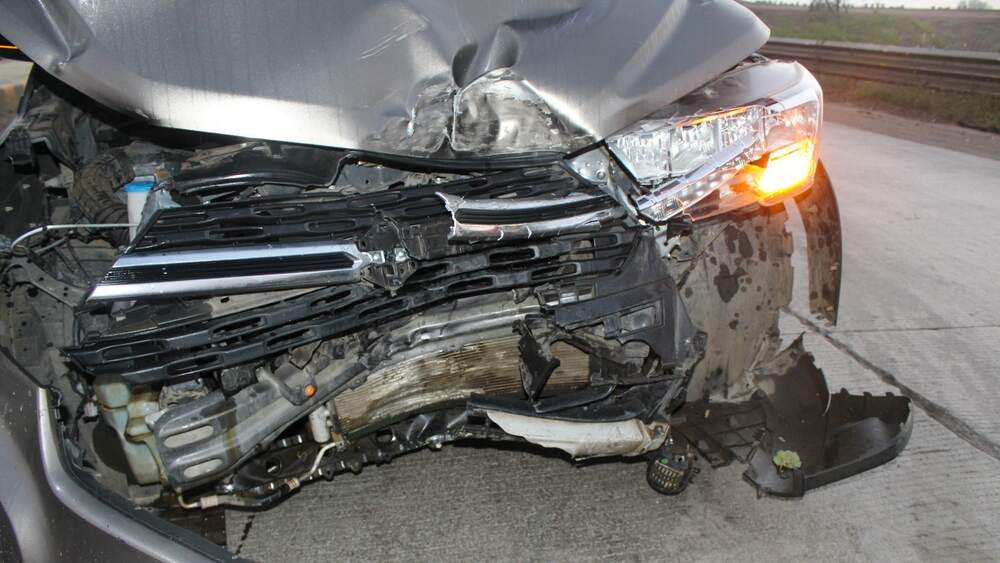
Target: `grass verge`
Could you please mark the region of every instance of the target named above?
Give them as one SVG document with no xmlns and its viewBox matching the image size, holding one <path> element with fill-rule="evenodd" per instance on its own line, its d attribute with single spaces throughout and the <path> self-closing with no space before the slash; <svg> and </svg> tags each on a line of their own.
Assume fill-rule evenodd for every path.
<svg viewBox="0 0 1000 563">
<path fill-rule="evenodd" d="M 825 17 L 819 16 L 795 18 L 775 17 L 768 23 L 774 37 L 791 37 L 850 42 L 874 43 L 888 45 L 903 45 L 942 48 L 947 48 L 950 42 L 936 33 L 931 26 L 923 22 L 882 14 L 866 14 L 862 16 L 845 14 L 834 17 Z"/>
<path fill-rule="evenodd" d="M 916 10 L 878 10 L 855 8 L 839 14 L 793 7 L 751 3 L 746 5 L 771 28 L 773 37 L 782 37 L 932 48 L 996 52 L 1000 52 L 1000 11 Z"/>
<path fill-rule="evenodd" d="M 902 85 L 889 84 L 837 76 L 817 75 L 827 100 L 849 104 L 921 120 L 954 124 L 994 133 L 1000 133 L 1000 97 L 983 94 L 963 94 Z"/>
</svg>

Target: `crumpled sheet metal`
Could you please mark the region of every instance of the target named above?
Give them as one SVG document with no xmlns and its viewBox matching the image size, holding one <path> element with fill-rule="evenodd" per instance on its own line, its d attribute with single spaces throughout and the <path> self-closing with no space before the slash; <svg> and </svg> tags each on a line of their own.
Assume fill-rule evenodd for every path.
<svg viewBox="0 0 1000 563">
<path fill-rule="evenodd" d="M 446 2 L 434 0 L 339 2 L 316 0 L 288 3 L 242 0 L 184 3 L 167 0 L 41 0 L 0 4 L 0 32 L 48 72 L 106 105 L 168 127 L 413 156 L 439 156 L 447 138 L 457 154 L 483 156 L 543 150 L 568 153 L 608 136 L 712 79 L 759 48 L 768 38 L 768 29 L 749 11 L 731 0 L 667 0 L 660 2 L 577 0 Z"/>
</svg>

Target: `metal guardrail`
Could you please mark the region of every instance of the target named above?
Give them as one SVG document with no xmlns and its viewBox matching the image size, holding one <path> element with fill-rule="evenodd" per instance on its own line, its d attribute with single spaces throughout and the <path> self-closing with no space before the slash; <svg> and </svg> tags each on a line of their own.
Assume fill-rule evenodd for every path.
<svg viewBox="0 0 1000 563">
<path fill-rule="evenodd" d="M 782 38 L 773 38 L 759 51 L 768 57 L 797 60 L 814 73 L 968 93 L 977 93 L 1000 96 L 1000 53 L 991 53 L 900 47 L 866 44 Z"/>
</svg>

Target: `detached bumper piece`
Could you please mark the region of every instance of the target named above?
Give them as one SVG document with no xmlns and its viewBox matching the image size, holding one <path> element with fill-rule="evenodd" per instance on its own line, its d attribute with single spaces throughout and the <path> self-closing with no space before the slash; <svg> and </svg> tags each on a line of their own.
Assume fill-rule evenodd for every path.
<svg viewBox="0 0 1000 563">
<path fill-rule="evenodd" d="M 759 381 L 762 388 L 774 390 L 768 395 L 760 391 L 745 402 L 735 403 L 690 402 L 672 417 L 674 429 L 691 442 L 713 467 L 726 466 L 735 459 L 749 466 L 743 476 L 759 493 L 783 497 L 801 497 L 807 491 L 860 473 L 892 460 L 906 447 L 912 428 L 912 414 L 909 398 L 894 396 L 853 395 L 844 390 L 831 396 L 822 373 L 814 364 L 812 355 L 804 351 L 800 338 L 765 367 Z"/>
</svg>

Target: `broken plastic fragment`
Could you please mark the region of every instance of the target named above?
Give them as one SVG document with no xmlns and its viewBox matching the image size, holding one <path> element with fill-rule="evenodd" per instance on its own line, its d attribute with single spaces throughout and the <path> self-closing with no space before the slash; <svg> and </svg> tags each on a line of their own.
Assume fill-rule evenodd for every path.
<svg viewBox="0 0 1000 563">
<path fill-rule="evenodd" d="M 635 456 L 657 449 L 662 445 L 667 435 L 667 426 L 657 421 L 647 424 L 636 418 L 612 422 L 579 422 L 529 416 L 487 409 L 486 415 L 506 433 L 522 437 L 528 441 L 545 447 L 562 449 L 576 459 L 609 456 Z"/>
</svg>

